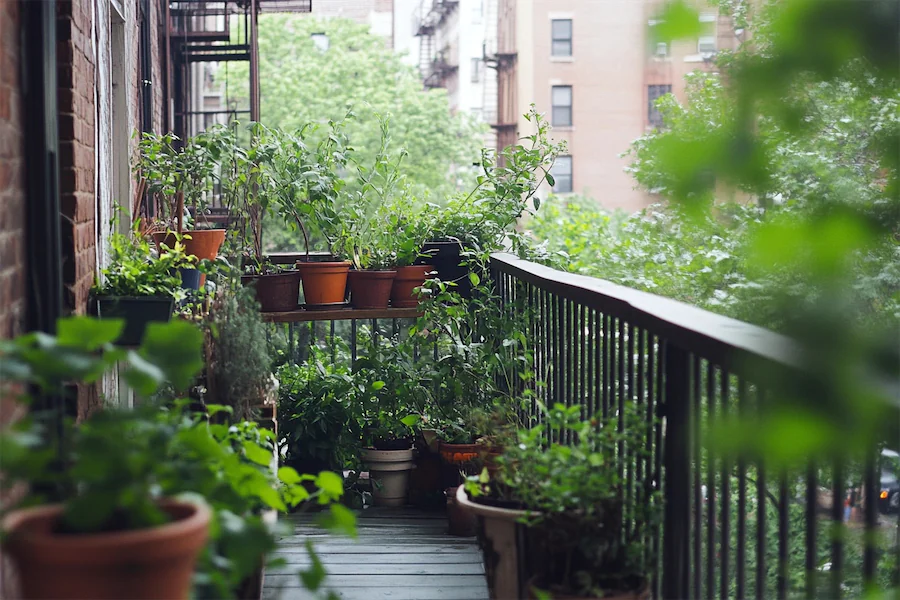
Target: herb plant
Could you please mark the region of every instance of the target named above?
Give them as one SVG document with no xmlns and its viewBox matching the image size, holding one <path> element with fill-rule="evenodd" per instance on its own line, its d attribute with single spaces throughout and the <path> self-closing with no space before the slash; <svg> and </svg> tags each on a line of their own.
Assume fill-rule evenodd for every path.
<svg viewBox="0 0 900 600">
<path fill-rule="evenodd" d="M 155 257 L 146 238 L 115 233 L 110 238 L 110 265 L 101 270 L 101 281 L 95 284 L 92 293 L 96 296 L 115 296 L 124 297 L 147 296 L 171 296 L 179 299 L 184 297 L 178 268 L 197 268 L 196 258 L 185 254 L 184 247 L 180 242 L 176 242 L 175 247 Z"/>
</svg>

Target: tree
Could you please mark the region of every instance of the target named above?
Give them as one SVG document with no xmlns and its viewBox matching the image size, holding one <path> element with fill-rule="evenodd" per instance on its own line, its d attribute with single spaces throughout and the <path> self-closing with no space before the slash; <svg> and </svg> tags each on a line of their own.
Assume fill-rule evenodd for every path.
<svg viewBox="0 0 900 600">
<path fill-rule="evenodd" d="M 441 89 L 425 90 L 416 69 L 403 63 L 402 56 L 387 48 L 384 38 L 370 33 L 367 27 L 346 19 L 317 20 L 302 15 L 282 14 L 259 16 L 261 121 L 267 125 L 287 129 L 298 128 L 308 122 L 323 122 L 329 119 L 340 120 L 351 106 L 355 115 L 345 128 L 363 164 L 372 164 L 380 142 L 379 115 L 390 118 L 392 136 L 398 147 L 405 147 L 409 154 L 405 162 L 407 178 L 417 195 L 440 203 L 461 184 L 468 185 L 471 176 L 458 183 L 458 177 L 471 172 L 471 164 L 479 159 L 482 142 L 481 127 L 464 113 L 451 114 L 446 91 Z M 247 80 L 246 65 L 228 67 L 229 86 Z M 313 41 L 312 34 L 324 34 L 328 40 L 327 49 L 320 49 Z"/>
</svg>

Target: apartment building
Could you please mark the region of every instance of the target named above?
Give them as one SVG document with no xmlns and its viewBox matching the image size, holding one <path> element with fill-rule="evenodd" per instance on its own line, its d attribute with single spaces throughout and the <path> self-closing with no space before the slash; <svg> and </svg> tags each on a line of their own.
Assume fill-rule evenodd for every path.
<svg viewBox="0 0 900 600">
<path fill-rule="evenodd" d="M 624 171 L 629 160 L 620 156 L 638 136 L 663 124 L 653 102 L 668 92 L 684 99 L 684 75 L 696 69 L 712 70 L 712 59 L 719 50 L 735 48 L 738 43 L 729 18 L 721 17 L 702 0 L 697 1 L 706 29 L 698 39 L 669 44 L 655 41 L 651 32 L 662 4 L 661 0 L 498 0 L 497 44 L 486 48 L 486 61 L 497 70 L 497 111 L 492 126 L 497 131 L 498 149 L 515 142 L 519 131 L 528 131 L 522 116 L 532 103 L 552 122 L 554 139 L 567 141 L 568 154 L 558 158 L 553 170 L 556 194 L 581 193 L 594 197 L 604 208 L 637 211 L 656 200 L 655 195 L 636 189 L 632 177 Z"/>
</svg>

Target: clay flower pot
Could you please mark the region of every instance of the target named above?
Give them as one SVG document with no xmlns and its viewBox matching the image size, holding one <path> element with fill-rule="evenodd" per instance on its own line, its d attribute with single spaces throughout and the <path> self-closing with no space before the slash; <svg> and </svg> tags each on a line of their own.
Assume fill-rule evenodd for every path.
<svg viewBox="0 0 900 600">
<path fill-rule="evenodd" d="M 185 254 L 196 256 L 200 260 L 206 259 L 213 260 L 217 257 L 219 250 L 225 239 L 225 229 L 210 229 L 208 230 L 194 230 L 182 232 L 184 236 L 190 236 L 182 238 L 182 243 L 185 247 Z M 171 232 L 153 233 L 153 239 L 159 251 L 163 252 L 162 245 L 172 248 L 176 242 L 176 234 Z"/>
<path fill-rule="evenodd" d="M 414 293 L 414 289 L 422 286 L 433 268 L 429 265 L 413 265 L 415 266 L 399 267 L 396 269 L 397 273 L 392 285 L 391 296 L 391 306 L 398 308 L 412 308 L 418 306 L 419 302 L 418 295 Z"/>
<path fill-rule="evenodd" d="M 351 264 L 347 262 L 310 262 L 296 261 L 296 268 L 300 275 L 302 283 L 304 296 L 307 307 L 314 307 L 341 304 L 345 301 L 345 297 L 349 269 Z"/>
<path fill-rule="evenodd" d="M 476 444 L 453 444 L 444 442 L 440 442 L 439 447 L 439 452 L 443 461 L 448 464 L 455 465 L 464 465 L 472 462 L 479 458 L 483 451 L 483 446 Z"/>
<path fill-rule="evenodd" d="M 296 310 L 298 306 L 300 275 L 297 271 L 286 271 L 288 272 L 265 275 L 246 275 L 241 277 L 241 281 L 244 286 L 251 286 L 255 287 L 257 299 L 263 312 L 283 312 Z"/>
<path fill-rule="evenodd" d="M 354 308 L 361 309 L 387 309 L 390 299 L 393 281 L 396 275 L 397 271 L 351 271 L 348 275 L 351 294 L 351 303 Z"/>
<path fill-rule="evenodd" d="M 119 600 L 124 598 L 146 600 L 163 598 L 184 599 L 189 597 L 196 558 L 206 543 L 211 510 L 204 506 L 166 499 L 160 506 L 173 517 L 173 521 L 157 527 L 137 530 L 90 534 L 60 534 L 53 532 L 63 511 L 63 505 L 49 505 L 14 511 L 4 521 L 4 528 L 11 535 L 4 543 L 3 550 L 12 560 L 23 598 Z"/>
<path fill-rule="evenodd" d="M 362 449 L 362 461 L 367 465 L 372 486 L 372 493 L 375 506 L 402 506 L 406 503 L 410 470 L 414 468 L 413 452 L 412 448 L 401 450 L 379 450 L 371 448 Z"/>
</svg>

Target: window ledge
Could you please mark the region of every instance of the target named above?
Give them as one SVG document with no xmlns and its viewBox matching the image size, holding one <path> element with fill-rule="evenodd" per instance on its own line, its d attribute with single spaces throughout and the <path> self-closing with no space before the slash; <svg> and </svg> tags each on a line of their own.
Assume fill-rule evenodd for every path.
<svg viewBox="0 0 900 600">
<path fill-rule="evenodd" d="M 570 63 L 574 62 L 574 56 L 555 56 L 551 55 L 550 60 L 551 62 L 562 63 Z"/>
<path fill-rule="evenodd" d="M 574 126 L 570 125 L 566 126 L 559 125 L 561 126 L 552 125 L 553 130 L 559 132 L 572 132 L 575 130 Z"/>
</svg>

